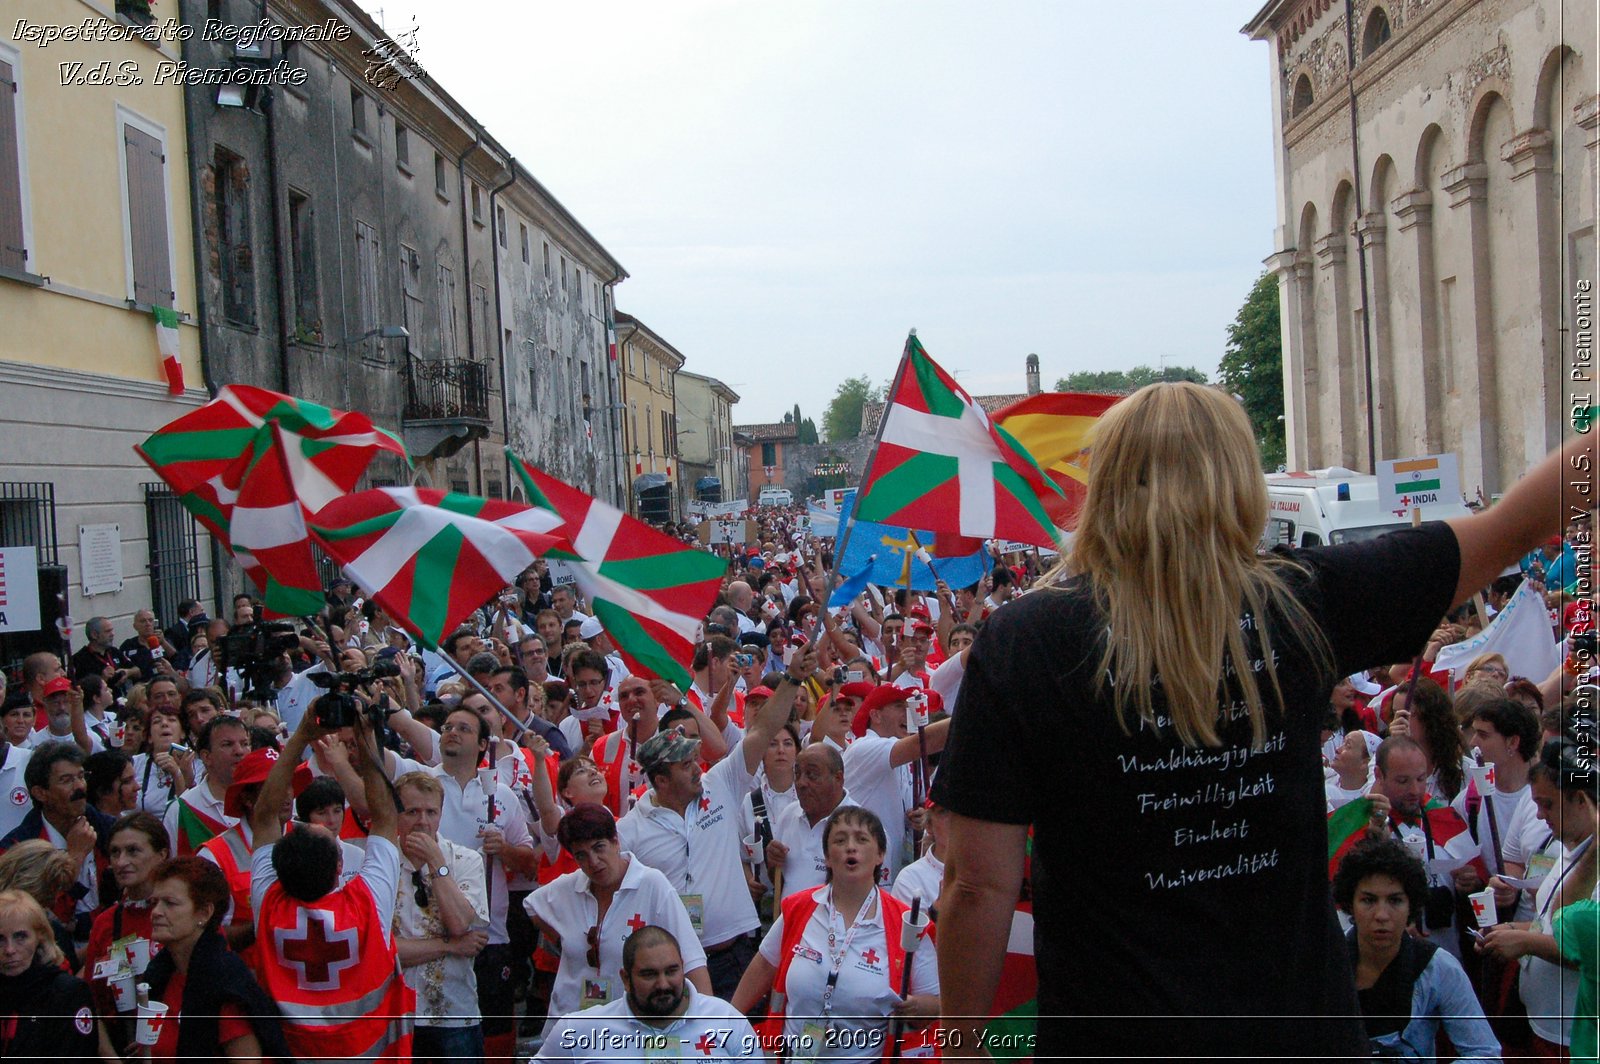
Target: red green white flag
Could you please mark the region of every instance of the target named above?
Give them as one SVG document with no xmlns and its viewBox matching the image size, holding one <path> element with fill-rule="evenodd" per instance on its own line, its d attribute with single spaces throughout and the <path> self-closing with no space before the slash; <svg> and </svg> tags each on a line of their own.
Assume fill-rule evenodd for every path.
<svg viewBox="0 0 1600 1064">
<path fill-rule="evenodd" d="M 927 355 L 914 332 L 908 337 L 893 391 L 882 417 L 879 440 L 855 504 L 855 516 L 862 520 L 933 531 L 941 536 L 940 555 L 968 554 L 982 544 L 956 542 L 1000 538 L 1055 548 L 1059 534 L 1039 499 L 1060 492 L 1028 452 Z"/>
<path fill-rule="evenodd" d="M 225 386 L 214 400 L 162 427 L 134 449 L 177 494 L 185 507 L 237 558 L 263 596 L 267 614 L 274 616 L 302 615 L 320 609 L 324 598 L 303 518 L 354 489 L 380 450 L 410 461 L 398 437 L 375 427 L 365 415 L 340 411 L 256 387 Z"/>
<path fill-rule="evenodd" d="M 178 857 L 194 855 L 212 838 L 227 830 L 228 824 L 212 818 L 196 809 L 181 796 L 178 800 L 177 835 L 176 843 Z"/>
<path fill-rule="evenodd" d="M 429 648 L 435 648 L 476 609 L 516 579 L 535 559 L 567 548 L 558 516 L 519 503 L 409 487 L 374 489 L 346 496 L 321 509 L 311 520 L 311 532 L 328 553 L 343 564 L 345 573 L 373 600 Z"/>
<path fill-rule="evenodd" d="M 1487 871 L 1483 868 L 1478 845 L 1472 838 L 1465 821 L 1449 804 L 1431 796 L 1424 800 L 1422 814 L 1427 820 L 1426 837 L 1431 839 L 1432 848 L 1428 861 L 1431 871 L 1450 871 L 1478 860 L 1478 870 L 1487 878 Z M 1370 798 L 1363 797 L 1340 807 L 1328 816 L 1328 875 L 1331 880 L 1346 853 L 1370 833 L 1372 803 Z M 1420 827 L 1421 820 L 1392 819 L 1391 828 Z"/>
<path fill-rule="evenodd" d="M 170 395 L 181 395 L 185 388 L 179 336 L 179 317 L 176 310 L 157 305 L 151 308 L 155 324 L 157 345 Z"/>
<path fill-rule="evenodd" d="M 715 603 L 726 564 L 716 556 L 687 545 L 533 467 L 507 449 L 507 458 L 523 484 L 530 503 L 555 515 L 563 522 L 573 550 L 571 563 L 582 592 L 632 673 L 672 681 L 686 691 L 693 680 L 688 669 L 704 618 Z"/>
</svg>

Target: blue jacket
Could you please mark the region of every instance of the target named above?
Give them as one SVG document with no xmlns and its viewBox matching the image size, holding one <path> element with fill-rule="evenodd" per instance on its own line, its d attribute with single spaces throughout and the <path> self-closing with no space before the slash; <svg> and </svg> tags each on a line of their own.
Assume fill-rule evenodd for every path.
<svg viewBox="0 0 1600 1064">
<path fill-rule="evenodd" d="M 1409 1023 L 1399 1032 L 1373 1037 L 1373 1045 L 1395 1052 L 1404 1060 L 1430 1060 L 1434 1059 L 1437 1034 L 1442 1026 L 1457 1050 L 1456 1060 L 1500 1062 L 1501 1048 L 1486 1019 L 1469 979 L 1457 959 L 1442 949 L 1435 948 L 1413 982 Z M 1353 961 L 1355 956 L 1355 929 L 1348 933 Z M 1418 948 L 1409 935 L 1402 944 L 1402 950 Z M 1404 953 L 1394 963 L 1402 963 Z"/>
</svg>

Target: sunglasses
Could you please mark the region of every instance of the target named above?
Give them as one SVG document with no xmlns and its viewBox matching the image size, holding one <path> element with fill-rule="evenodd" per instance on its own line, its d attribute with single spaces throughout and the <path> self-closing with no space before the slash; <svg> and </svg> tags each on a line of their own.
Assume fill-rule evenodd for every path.
<svg viewBox="0 0 1600 1064">
<path fill-rule="evenodd" d="M 587 948 L 586 962 L 589 967 L 598 971 L 600 966 L 599 951 L 599 926 L 590 927 L 586 933 Z"/>
<path fill-rule="evenodd" d="M 412 885 L 414 889 L 414 899 L 418 908 L 425 910 L 429 903 L 429 893 L 424 883 L 421 870 L 412 870 L 411 877 Z"/>
</svg>

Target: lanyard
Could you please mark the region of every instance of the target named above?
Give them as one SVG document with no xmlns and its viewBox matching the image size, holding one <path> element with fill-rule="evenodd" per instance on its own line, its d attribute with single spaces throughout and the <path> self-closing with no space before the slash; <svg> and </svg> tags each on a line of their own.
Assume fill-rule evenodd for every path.
<svg viewBox="0 0 1600 1064">
<path fill-rule="evenodd" d="M 822 1014 L 826 1028 L 831 1016 L 831 1001 L 837 986 L 844 961 L 848 955 L 851 943 L 863 922 L 863 917 L 878 892 L 875 888 L 863 901 L 853 921 L 847 930 L 842 943 L 838 942 L 832 921 L 838 910 L 834 909 L 831 891 L 829 901 L 830 910 L 829 917 L 828 947 L 830 968 L 822 998 Z"/>
<path fill-rule="evenodd" d="M 1577 865 L 1581 857 L 1594 842 L 1592 835 L 1567 855 L 1562 873 L 1540 907 L 1538 916 L 1541 923 L 1548 912 L 1555 897 L 1559 894 L 1564 881 Z"/>
</svg>

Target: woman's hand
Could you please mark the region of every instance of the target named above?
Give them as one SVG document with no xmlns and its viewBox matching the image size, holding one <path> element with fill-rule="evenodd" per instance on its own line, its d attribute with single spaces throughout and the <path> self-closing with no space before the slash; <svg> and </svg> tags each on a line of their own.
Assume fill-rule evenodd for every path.
<svg viewBox="0 0 1600 1064">
<path fill-rule="evenodd" d="M 1510 924 L 1492 926 L 1484 934 L 1483 938 L 1476 946 L 1477 951 L 1507 962 L 1517 959 L 1531 952 L 1533 933 Z"/>
<path fill-rule="evenodd" d="M 891 1015 L 902 1020 L 929 1020 L 937 1018 L 940 1013 L 940 999 L 938 995 L 913 994 L 896 1002 L 891 1008 Z"/>
</svg>

